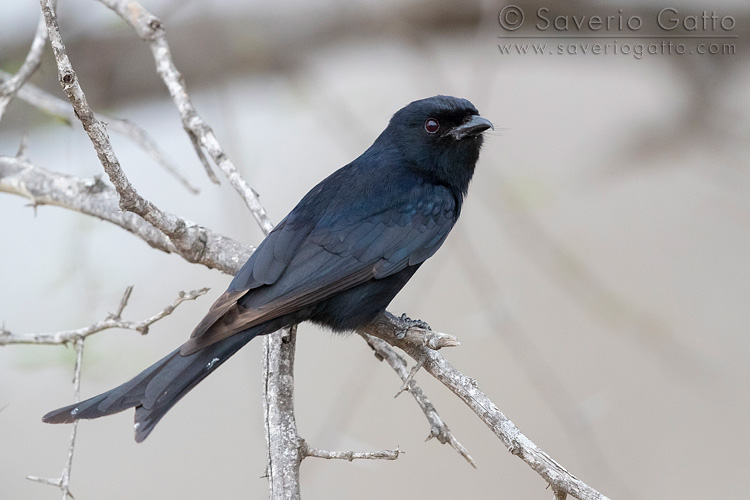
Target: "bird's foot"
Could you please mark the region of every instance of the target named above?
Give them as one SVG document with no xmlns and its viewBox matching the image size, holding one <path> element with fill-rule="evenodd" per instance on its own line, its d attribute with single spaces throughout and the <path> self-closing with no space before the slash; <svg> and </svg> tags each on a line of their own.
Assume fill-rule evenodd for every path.
<svg viewBox="0 0 750 500">
<path fill-rule="evenodd" d="M 405 314 L 407 313 L 403 313 L 399 319 L 404 323 L 404 327 L 397 335 L 397 339 L 402 339 L 405 337 L 408 330 L 414 328 L 431 331 L 430 325 L 423 321 L 418 319 L 412 319 Z"/>
<path fill-rule="evenodd" d="M 406 314 L 402 314 L 396 321 L 398 325 L 395 335 L 398 340 L 405 340 L 410 343 L 414 344 L 423 345 L 431 349 L 436 350 L 445 347 L 453 347 L 461 344 L 454 336 L 435 331 L 424 321 L 411 319 Z"/>
</svg>

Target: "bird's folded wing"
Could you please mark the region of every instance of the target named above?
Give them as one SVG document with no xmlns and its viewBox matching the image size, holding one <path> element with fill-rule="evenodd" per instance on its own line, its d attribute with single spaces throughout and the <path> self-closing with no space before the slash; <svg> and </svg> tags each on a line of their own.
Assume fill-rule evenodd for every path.
<svg viewBox="0 0 750 500">
<path fill-rule="evenodd" d="M 371 280 L 383 278 L 399 272 L 408 266 L 420 264 L 437 251 L 455 222 L 455 201 L 451 194 L 432 198 L 429 203 L 414 207 L 407 205 L 397 210 L 386 210 L 359 218 L 351 217 L 330 222 L 324 227 L 295 226 L 283 221 L 256 250 L 225 293 L 218 299 L 181 349 L 181 354 L 188 355 L 248 328 L 316 304 L 341 292 Z"/>
</svg>

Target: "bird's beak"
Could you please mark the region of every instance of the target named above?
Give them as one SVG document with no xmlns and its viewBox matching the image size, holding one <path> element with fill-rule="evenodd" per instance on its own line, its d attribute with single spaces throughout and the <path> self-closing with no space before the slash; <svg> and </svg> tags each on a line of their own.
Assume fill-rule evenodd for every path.
<svg viewBox="0 0 750 500">
<path fill-rule="evenodd" d="M 464 123 L 450 130 L 449 134 L 458 140 L 468 136 L 476 136 L 488 129 L 494 130 L 493 124 L 488 120 L 478 115 L 472 115 L 470 119 Z"/>
</svg>

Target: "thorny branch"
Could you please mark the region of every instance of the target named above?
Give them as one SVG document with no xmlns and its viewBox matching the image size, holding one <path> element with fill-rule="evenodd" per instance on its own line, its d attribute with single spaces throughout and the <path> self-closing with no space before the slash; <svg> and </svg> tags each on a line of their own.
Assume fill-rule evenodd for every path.
<svg viewBox="0 0 750 500">
<path fill-rule="evenodd" d="M 178 298 L 171 304 L 150 317 L 141 321 L 123 320 L 120 315 L 132 290 L 132 286 L 128 286 L 118 311 L 110 314 L 104 319 L 88 326 L 77 329 L 50 333 L 14 334 L 4 328 L 0 328 L 0 346 L 19 344 L 63 345 L 77 342 L 103 330 L 115 328 L 133 330 L 146 335 L 150 326 L 171 313 L 182 303 L 189 300 L 194 300 L 208 292 L 208 288 L 186 292 L 180 292 Z"/>
<path fill-rule="evenodd" d="M 29 480 L 58 487 L 62 492 L 64 500 L 69 497 L 74 498 L 70 491 L 69 485 L 78 426 L 79 421 L 75 421 L 72 427 L 67 456 L 66 464 L 59 478 L 43 478 L 36 476 L 26 476 Z M 77 404 L 80 400 L 80 390 L 82 359 L 85 339 L 81 337 L 76 339 L 74 342 L 77 354 L 75 363 L 73 385 L 74 383 L 74 400 Z"/>
<path fill-rule="evenodd" d="M 116 328 L 135 330 L 142 334 L 147 334 L 149 326 L 173 312 L 175 308 L 185 301 L 193 300 L 209 291 L 206 288 L 185 293 L 181 292 L 176 300 L 171 304 L 152 316 L 139 322 L 125 321 L 120 318 L 132 292 L 133 286 L 128 286 L 125 291 L 118 307 L 114 313 L 110 313 L 104 320 L 80 329 L 50 334 L 38 334 L 16 335 L 0 327 L 0 346 L 12 344 L 33 344 L 56 345 L 73 343 L 77 353 L 73 379 L 74 389 L 74 399 L 76 403 L 80 401 L 80 389 L 82 362 L 84 343 L 87 337 L 105 329 Z M 68 450 L 66 464 L 59 478 L 43 478 L 36 476 L 26 476 L 29 480 L 58 487 L 63 492 L 63 499 L 73 498 L 69 486 L 78 425 L 78 420 L 73 425 Z"/>
<path fill-rule="evenodd" d="M 425 440 L 437 438 L 440 443 L 450 445 L 476 469 L 476 463 L 467 450 L 454 436 L 447 425 L 438 414 L 432 403 L 413 379 L 409 378 L 410 374 L 407 370 L 407 364 L 403 357 L 392 348 L 386 341 L 368 334 L 361 332 L 359 333 L 373 350 L 378 358 L 387 362 L 396 373 L 404 382 L 406 389 L 413 397 L 424 413 L 430 425 L 430 432 Z"/>
<path fill-rule="evenodd" d="M 607 498 L 570 473 L 542 450 L 519 430 L 478 387 L 477 381 L 461 373 L 446 361 L 439 352 L 419 343 L 411 343 L 403 338 L 402 332 L 410 327 L 409 323 L 386 312 L 360 331 L 382 339 L 391 345 L 401 349 L 414 359 L 423 363 L 424 369 L 459 397 L 490 429 L 503 443 L 511 453 L 519 457 L 545 480 L 553 490 L 569 494 L 581 500 L 603 500 Z"/>
</svg>

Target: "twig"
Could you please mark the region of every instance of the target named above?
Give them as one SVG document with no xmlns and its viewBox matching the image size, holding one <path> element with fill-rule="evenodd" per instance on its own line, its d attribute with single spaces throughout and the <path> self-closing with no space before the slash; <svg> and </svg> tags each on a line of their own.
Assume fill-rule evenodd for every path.
<svg viewBox="0 0 750 500">
<path fill-rule="evenodd" d="M 1 121 L 9 103 L 17 92 L 39 67 L 44 48 L 47 41 L 47 32 L 44 15 L 42 14 L 36 29 L 36 32 L 29 51 L 24 62 L 16 74 L 3 82 L 0 86 L 0 119 Z"/>
<path fill-rule="evenodd" d="M 117 320 L 121 319 L 122 312 L 127 305 L 129 301 L 133 289 L 133 285 L 129 285 L 126 289 L 121 300 L 119 305 L 116 311 L 108 316 L 109 317 Z M 180 297 L 184 296 L 184 292 L 180 292 Z"/>
<path fill-rule="evenodd" d="M 43 90 L 40 87 L 28 82 L 20 88 L 16 94 L 17 98 L 35 107 L 45 113 L 57 119 L 62 121 L 66 124 L 70 125 L 76 120 L 75 113 L 69 103 Z M 0 81 L 6 83 L 14 76 L 4 71 L 0 70 Z M 106 121 L 112 120 L 110 116 Z"/>
<path fill-rule="evenodd" d="M 66 464 L 61 476 L 61 489 L 63 493 L 63 500 L 68 496 L 72 496 L 69 492 L 70 476 L 71 472 L 77 432 L 78 422 L 76 421 L 71 431 L 71 435 L 70 439 Z M 77 353 L 74 371 L 74 403 L 80 402 L 80 395 L 81 375 L 84 346 L 84 338 L 76 339 L 75 345 Z"/>
<path fill-rule="evenodd" d="M 394 396 L 394 398 L 397 397 L 406 390 L 407 390 L 410 384 L 413 380 L 416 374 L 423 365 L 424 363 L 424 359 L 419 359 L 411 369 L 406 377 L 403 381 L 402 386 L 398 390 Z"/>
<path fill-rule="evenodd" d="M 328 459 L 338 459 L 350 461 L 359 459 L 376 460 L 396 460 L 402 452 L 397 448 L 393 450 L 385 450 L 372 452 L 334 451 L 322 450 L 311 447 L 302 439 L 299 446 L 302 458 L 310 457 Z"/>
<path fill-rule="evenodd" d="M 267 232 L 274 228 L 259 200 L 258 196 L 243 178 L 220 144 L 211 127 L 201 118 L 189 97 L 183 77 L 174 64 L 161 20 L 150 13 L 134 0 L 99 0 L 105 5 L 114 11 L 133 28 L 141 39 L 149 44 L 155 61 L 157 71 L 164 82 L 180 114 L 183 125 L 204 165 L 211 176 L 210 169 L 203 153 L 204 150 L 224 174 L 232 186 L 240 195 L 260 226 Z"/>
<path fill-rule="evenodd" d="M 207 292 L 208 288 L 187 292 L 181 292 L 175 301 L 147 319 L 138 322 L 123 320 L 119 317 L 132 287 L 128 287 L 126 291 L 117 313 L 109 315 L 103 320 L 82 328 L 52 333 L 14 334 L 4 328 L 0 328 L 0 346 L 18 344 L 57 345 L 73 343 L 106 329 L 117 328 L 137 331 L 142 334 L 147 334 L 150 326 L 157 321 L 170 314 L 183 302 L 190 300 L 194 300 Z"/>
<path fill-rule="evenodd" d="M 70 479 L 78 425 L 78 421 L 74 421 L 71 433 L 66 464 L 59 478 L 54 479 L 50 478 L 42 478 L 35 476 L 27 476 L 27 479 L 44 484 L 57 486 L 62 492 L 64 500 L 69 497 L 74 498 L 70 491 Z M 79 338 L 75 340 L 75 346 L 77 354 L 75 363 L 73 385 L 74 383 L 74 400 L 77 404 L 80 400 L 80 389 L 82 362 L 85 338 Z"/>
<path fill-rule="evenodd" d="M 191 184 L 174 161 L 169 158 L 161 149 L 156 142 L 147 132 L 131 121 L 126 119 L 119 119 L 102 115 L 110 130 L 128 137 L 141 147 L 145 152 L 187 189 L 193 194 L 199 194 L 199 189 Z"/>
<path fill-rule="evenodd" d="M 448 444 L 453 448 L 476 469 L 476 463 L 467 450 L 455 437 L 452 432 L 439 415 L 434 406 L 413 379 L 407 381 L 409 374 L 406 362 L 402 356 L 395 351 L 388 343 L 381 339 L 362 332 L 358 332 L 364 339 L 380 359 L 385 360 L 402 380 L 410 393 L 422 410 L 430 424 L 430 432 L 425 441 L 436 437 L 441 444 Z"/>
<path fill-rule="evenodd" d="M 253 247 L 240 243 L 187 220 L 179 218 L 179 223 L 189 231 L 192 226 L 197 227 L 202 235 L 201 251 L 197 253 L 183 247 L 176 247 L 164 234 L 142 218 L 132 213 L 119 210 L 118 195 L 115 190 L 97 178 L 85 179 L 53 172 L 18 158 L 0 156 L 0 191 L 18 195 L 30 200 L 35 205 L 54 205 L 86 214 L 115 224 L 139 237 L 153 247 L 168 253 L 177 253 L 190 262 L 198 263 L 210 268 L 218 269 L 229 274 L 234 274 L 252 253 Z"/>
</svg>

